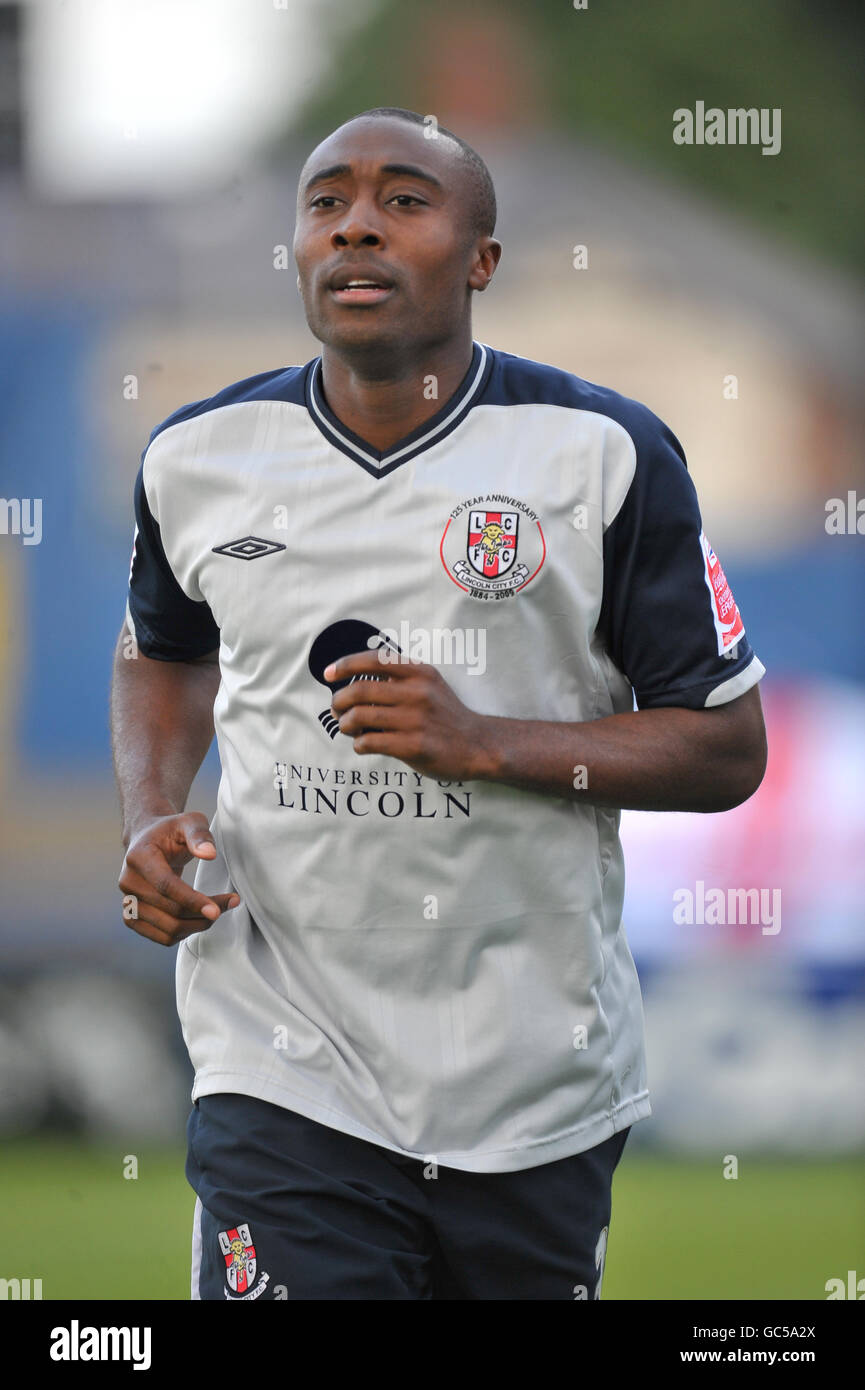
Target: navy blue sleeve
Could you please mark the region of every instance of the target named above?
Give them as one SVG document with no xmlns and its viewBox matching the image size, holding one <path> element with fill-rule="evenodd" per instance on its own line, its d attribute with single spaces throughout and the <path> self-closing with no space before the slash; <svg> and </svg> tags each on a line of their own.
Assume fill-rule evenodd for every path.
<svg viewBox="0 0 865 1390">
<path fill-rule="evenodd" d="M 637 454 L 636 470 L 628 494 L 604 535 L 604 586 L 599 628 L 610 656 L 632 685 L 638 708 L 681 706 L 698 709 L 737 697 L 765 673 L 744 635 L 744 625 L 721 567 L 704 534 L 696 492 L 678 439 L 648 410 L 630 432 Z"/>
<path fill-rule="evenodd" d="M 136 531 L 129 581 L 128 610 L 139 649 L 148 657 L 166 661 L 183 661 L 206 655 L 219 646 L 219 630 L 207 603 L 192 600 L 183 592 L 174 575 L 165 554 L 158 525 L 151 513 L 146 494 L 142 463 L 136 479 L 134 496 Z"/>
</svg>

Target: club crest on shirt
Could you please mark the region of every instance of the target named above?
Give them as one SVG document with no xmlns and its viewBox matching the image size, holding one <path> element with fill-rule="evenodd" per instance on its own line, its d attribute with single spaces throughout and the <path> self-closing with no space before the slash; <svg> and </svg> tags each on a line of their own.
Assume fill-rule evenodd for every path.
<svg viewBox="0 0 865 1390">
<path fill-rule="evenodd" d="M 263 1273 L 257 1285 L 252 1287 L 257 1269 L 256 1253 L 248 1223 L 240 1223 L 236 1226 L 218 1233 L 219 1246 L 225 1260 L 227 1289 L 223 1290 L 226 1298 L 247 1300 L 259 1297 L 265 1291 L 270 1275 Z"/>
<path fill-rule="evenodd" d="M 450 515 L 440 545 L 442 563 L 449 578 L 473 598 L 484 600 L 512 597 L 527 585 L 539 571 L 545 558 L 545 543 L 538 516 L 521 500 L 497 494 L 488 494 L 463 501 Z"/>
<path fill-rule="evenodd" d="M 486 579 L 498 579 L 508 573 L 515 563 L 519 529 L 519 513 L 515 511 L 492 511 L 479 509 L 470 511 L 467 536 L 466 555 L 471 568 Z"/>
</svg>

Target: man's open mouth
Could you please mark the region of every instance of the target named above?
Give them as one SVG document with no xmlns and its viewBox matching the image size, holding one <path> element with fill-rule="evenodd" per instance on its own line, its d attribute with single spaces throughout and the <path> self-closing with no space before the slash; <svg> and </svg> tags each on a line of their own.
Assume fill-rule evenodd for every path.
<svg viewBox="0 0 865 1390">
<path fill-rule="evenodd" d="M 384 278 L 374 275 L 355 273 L 343 270 L 335 273 L 330 282 L 330 290 L 333 296 L 338 302 L 346 304 L 374 304 L 387 297 L 393 290 L 393 285 Z"/>
</svg>

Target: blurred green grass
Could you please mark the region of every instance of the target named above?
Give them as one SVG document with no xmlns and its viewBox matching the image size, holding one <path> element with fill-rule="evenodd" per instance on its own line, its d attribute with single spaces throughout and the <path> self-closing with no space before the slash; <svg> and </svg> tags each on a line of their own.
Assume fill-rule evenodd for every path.
<svg viewBox="0 0 865 1390">
<path fill-rule="evenodd" d="M 825 1281 L 854 1269 L 865 1276 L 865 1162 L 788 1162 L 740 1159 L 738 1179 L 724 1180 L 721 1162 L 688 1161 L 627 1154 L 615 1176 L 613 1214 L 604 1285 L 606 1300 L 703 1299 L 825 1299 Z M 42 1278 L 43 1299 L 188 1300 L 189 1256 L 194 1195 L 184 1179 L 184 1150 L 138 1152 L 138 1179 L 123 1179 L 124 1153 L 59 1141 L 7 1142 L 0 1158 L 0 1192 L 5 1210 L 0 1277 Z"/>
</svg>

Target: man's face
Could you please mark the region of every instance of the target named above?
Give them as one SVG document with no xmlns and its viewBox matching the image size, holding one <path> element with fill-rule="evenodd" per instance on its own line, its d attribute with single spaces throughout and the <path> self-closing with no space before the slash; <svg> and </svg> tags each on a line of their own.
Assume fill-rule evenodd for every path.
<svg viewBox="0 0 865 1390">
<path fill-rule="evenodd" d="M 469 185 L 461 156 L 447 137 L 425 138 L 423 128 L 395 118 L 379 117 L 358 119 L 332 133 L 309 157 L 300 178 L 294 250 L 308 325 L 319 341 L 338 349 L 392 349 L 441 342 L 455 335 L 469 314 L 469 288 L 483 289 L 495 264 L 484 266 L 483 249 L 492 239 L 473 236 L 466 213 Z"/>
</svg>

